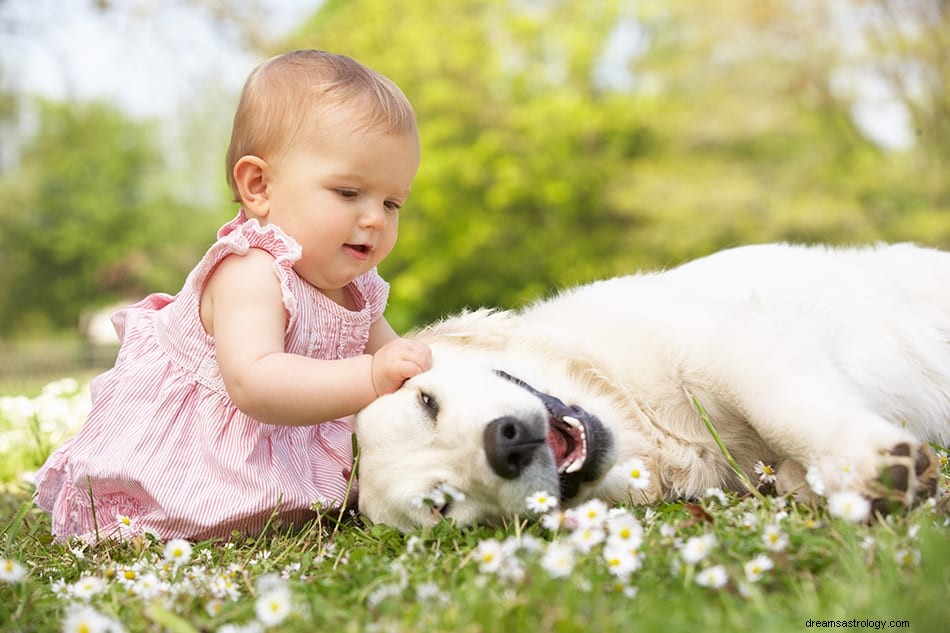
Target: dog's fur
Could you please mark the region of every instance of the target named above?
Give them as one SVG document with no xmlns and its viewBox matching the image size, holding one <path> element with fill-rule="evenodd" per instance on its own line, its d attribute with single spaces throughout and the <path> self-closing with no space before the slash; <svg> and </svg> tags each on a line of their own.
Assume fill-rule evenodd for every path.
<svg viewBox="0 0 950 633">
<path fill-rule="evenodd" d="M 710 486 L 738 490 L 741 483 L 701 418 L 698 403 L 743 471 L 754 480 L 753 467 L 759 460 L 778 469 L 777 491 L 812 495 L 804 476 L 809 468 L 820 474 L 826 494 L 847 489 L 860 491 L 883 508 L 889 504 L 908 505 L 934 490 L 938 476 L 936 460 L 924 441 L 946 444 L 950 438 L 950 254 L 907 244 L 859 249 L 834 249 L 773 244 L 731 249 L 667 271 L 611 279 L 566 291 L 520 312 L 478 310 L 444 320 L 415 335 L 433 348 L 434 368 L 408 381 L 396 393 L 380 398 L 355 417 L 359 449 L 359 506 L 367 517 L 405 530 L 432 524 L 447 515 L 461 525 L 525 512 L 525 497 L 541 489 L 556 495 L 560 486 L 553 450 L 542 441 L 549 431 L 550 396 L 582 415 L 598 419 L 608 431 L 601 442 L 594 438 L 574 496 L 560 500 L 568 506 L 596 496 L 606 501 L 642 503 L 702 495 Z M 486 447 L 491 422 L 500 420 L 538 446 L 506 472 Z M 646 489 L 634 488 L 621 465 L 633 458 L 641 458 L 651 475 Z M 447 483 L 455 493 L 427 505 L 419 500 Z"/>
</svg>

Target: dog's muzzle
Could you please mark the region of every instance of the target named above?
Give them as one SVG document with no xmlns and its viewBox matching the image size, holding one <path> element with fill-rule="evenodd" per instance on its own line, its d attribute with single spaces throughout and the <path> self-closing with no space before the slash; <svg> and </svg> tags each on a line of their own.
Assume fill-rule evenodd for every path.
<svg viewBox="0 0 950 633">
<path fill-rule="evenodd" d="M 530 392 L 541 400 L 548 413 L 548 431 L 544 437 L 532 435 L 525 424 L 516 418 L 507 416 L 496 419 L 487 426 L 483 436 L 484 446 L 489 463 L 497 475 L 506 479 L 516 479 L 531 463 L 542 446 L 548 446 L 553 454 L 559 479 L 561 501 L 577 496 L 581 483 L 599 480 L 606 470 L 606 462 L 614 439 L 599 419 L 576 405 L 567 405 L 555 396 L 539 391 L 522 380 L 500 370 L 494 370 L 498 375 Z"/>
</svg>

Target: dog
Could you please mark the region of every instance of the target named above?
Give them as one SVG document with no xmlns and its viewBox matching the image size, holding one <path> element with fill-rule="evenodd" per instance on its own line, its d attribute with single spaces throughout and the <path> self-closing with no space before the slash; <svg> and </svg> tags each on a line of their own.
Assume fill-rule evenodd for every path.
<svg viewBox="0 0 950 633">
<path fill-rule="evenodd" d="M 613 278 L 570 289 L 518 311 L 480 310 L 461 312 L 412 335 L 432 346 L 433 367 L 357 413 L 359 510 L 372 521 L 407 531 L 449 518 L 462 526 L 526 513 L 526 497 L 542 490 L 568 508 L 595 497 L 610 503 L 644 504 L 702 496 L 711 486 L 738 491 L 755 478 L 754 468 L 775 474 L 775 492 L 814 501 L 819 493 L 854 490 L 870 499 L 876 511 L 894 511 L 935 493 L 939 464 L 927 441 L 946 446 L 950 437 L 950 253 L 907 244 L 852 248 L 768 244 L 731 248 L 668 270 Z M 631 463 L 642 477 L 630 478 Z"/>
</svg>

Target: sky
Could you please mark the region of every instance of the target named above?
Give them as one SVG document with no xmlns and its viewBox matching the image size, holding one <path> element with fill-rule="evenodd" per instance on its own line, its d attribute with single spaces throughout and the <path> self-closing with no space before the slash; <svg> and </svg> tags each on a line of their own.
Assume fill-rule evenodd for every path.
<svg viewBox="0 0 950 633">
<path fill-rule="evenodd" d="M 173 114 L 183 100 L 210 82 L 235 93 L 261 57 L 245 48 L 237 36 L 196 8 L 202 1 L 122 0 L 0 0 L 0 54 L 6 74 L 1 80 L 21 93 L 63 98 L 108 98 L 136 117 L 161 117 Z M 256 0 L 263 10 L 260 25 L 266 35 L 277 36 L 289 30 L 318 7 L 320 0 Z M 94 7 L 106 3 L 110 8 L 104 12 Z"/>
</svg>

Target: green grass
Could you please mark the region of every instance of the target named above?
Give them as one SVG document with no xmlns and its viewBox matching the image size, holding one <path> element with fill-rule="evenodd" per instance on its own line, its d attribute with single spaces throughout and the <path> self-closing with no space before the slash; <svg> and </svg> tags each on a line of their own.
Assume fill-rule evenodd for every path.
<svg viewBox="0 0 950 633">
<path fill-rule="evenodd" d="M 639 631 L 814 631 L 808 620 L 907 622 L 908 627 L 885 626 L 879 630 L 947 631 L 950 618 L 950 529 L 946 509 L 950 468 L 944 463 L 940 502 L 925 504 L 908 513 L 866 525 L 830 517 L 825 510 L 781 499 L 731 495 L 630 510 L 644 527 L 640 568 L 621 581 L 610 573 L 598 544 L 588 554 L 576 553 L 573 568 L 563 578 L 553 575 L 543 557 L 551 545 L 571 542 L 572 532 L 564 527 L 552 533 L 535 519 L 513 520 L 501 526 L 460 529 L 447 522 L 406 536 L 384 526 L 374 526 L 353 515 L 326 514 L 303 530 L 288 532 L 275 525 L 258 540 L 235 536 L 229 543 L 196 543 L 187 561 L 177 565 L 165 559 L 165 544 L 143 536 L 128 542 L 106 541 L 93 545 L 53 542 L 48 516 L 31 505 L 32 485 L 16 477 L 6 477 L 0 493 L 0 578 L 6 578 L 3 565 L 19 565 L 26 574 L 17 581 L 0 579 L 0 631 L 53 631 L 66 630 L 71 604 L 86 604 L 130 631 L 236 631 L 262 619 L 256 608 L 268 605 L 293 607 L 272 631 L 536 631 L 540 632 Z M 716 542 L 703 560 L 685 563 L 683 545 L 690 537 L 713 534 Z M 744 564 L 763 553 L 775 564 L 754 583 L 745 579 Z M 696 582 L 704 570 L 720 565 L 729 579 L 721 588 L 705 587 Z M 769 550 L 762 533 L 772 524 L 789 543 L 779 551 Z M 101 590 L 81 601 L 69 588 L 79 581 Z M 490 550 L 486 544 L 522 542 L 521 548 Z M 275 586 L 294 597 L 265 601 Z M 88 631 L 106 630 L 93 619 Z"/>
<path fill-rule="evenodd" d="M 164 563 L 163 544 L 145 538 L 129 543 L 111 541 L 83 548 L 51 542 L 48 517 L 31 506 L 29 488 L 20 484 L 2 496 L 3 556 L 24 566 L 28 576 L 18 583 L 0 583 L 0 625 L 10 631 L 59 631 L 69 601 L 54 593 L 56 582 L 74 583 L 86 573 L 104 580 L 105 590 L 90 601 L 98 611 L 120 621 L 129 631 L 204 631 L 253 620 L 259 578 L 283 573 L 296 601 L 293 613 L 275 631 L 677 631 L 700 630 L 759 631 L 804 631 L 808 618 L 825 620 L 880 619 L 909 621 L 911 631 L 947 631 L 950 546 L 945 516 L 929 506 L 875 525 L 855 525 L 794 503 L 777 510 L 772 499 L 758 505 L 752 498 L 727 497 L 726 506 L 709 498 L 702 504 L 712 521 L 697 521 L 684 503 L 664 505 L 648 520 L 643 509 L 634 510 L 644 524 L 643 566 L 622 584 L 609 574 L 598 549 L 578 559 L 566 578 L 555 578 L 541 565 L 539 553 L 519 552 L 524 574 L 510 578 L 482 569 L 477 546 L 485 540 L 530 536 L 546 541 L 569 538 L 566 534 L 551 535 L 535 521 L 513 521 L 506 526 L 459 529 L 448 523 L 407 536 L 386 527 L 368 525 L 354 516 L 337 523 L 333 515 L 293 534 L 275 530 L 257 540 L 237 538 L 227 544 L 197 543 L 189 563 L 177 568 Z M 150 570 L 172 583 L 164 593 L 148 600 L 136 597 L 120 582 L 129 568 L 140 578 Z M 706 533 L 714 534 L 718 542 L 705 561 L 687 566 L 675 542 Z M 766 550 L 760 528 L 775 521 L 776 511 L 789 513 L 779 522 L 790 543 L 782 553 Z M 757 583 L 745 583 L 742 564 L 761 552 L 768 554 L 775 564 Z M 723 564 L 731 579 L 723 588 L 713 590 L 695 582 L 699 568 Z M 208 578 L 223 575 L 238 589 L 234 599 L 224 599 L 218 615 L 206 611 L 216 594 Z M 757 518 L 757 527 L 744 527 L 749 514 Z M 633 598 L 622 590 L 636 587 Z"/>
</svg>

